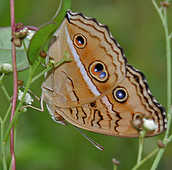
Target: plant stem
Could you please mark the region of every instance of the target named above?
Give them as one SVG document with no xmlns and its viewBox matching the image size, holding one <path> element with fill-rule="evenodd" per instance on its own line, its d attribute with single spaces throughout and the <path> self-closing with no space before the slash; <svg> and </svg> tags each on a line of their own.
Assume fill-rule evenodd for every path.
<svg viewBox="0 0 172 170">
<path fill-rule="evenodd" d="M 172 33 L 169 34 L 169 39 L 171 39 L 172 37 Z"/>
<path fill-rule="evenodd" d="M 168 28 L 167 15 L 167 11 L 165 7 L 164 10 L 164 25 L 165 23 L 164 28 L 165 33 L 166 45 L 166 49 L 167 65 L 167 110 L 168 114 L 170 111 L 170 107 L 172 103 L 171 102 L 171 91 L 172 93 L 171 88 L 171 42 L 169 36 Z"/>
<path fill-rule="evenodd" d="M 8 101 L 11 102 L 11 98 L 8 93 L 4 85 L 3 84 L 2 82 L 1 87 L 1 88 L 5 95 Z"/>
<path fill-rule="evenodd" d="M 114 158 L 112 160 L 113 166 L 113 170 L 117 170 L 119 163 L 119 161 Z"/>
<path fill-rule="evenodd" d="M 5 115 L 4 119 L 2 120 L 1 116 L 0 119 L 1 133 L 1 141 L 0 139 L 2 154 L 2 162 L 3 170 L 7 170 L 6 154 L 5 150 L 6 144 L 4 140 L 4 125 L 6 122 L 8 116 L 9 116 L 11 109 L 12 106 L 10 102 L 10 105 L 8 109 L 6 114 Z M 0 79 L 0 84 L 2 89 L 5 89 L 5 90 L 2 91 L 6 91 L 6 89 L 3 84 L 3 78 L 5 74 L 1 76 Z M 8 97 L 8 93 L 6 93 L 7 98 Z M 10 96 L 9 99 L 10 101 Z"/>
<path fill-rule="evenodd" d="M 4 135 L 4 123 L 1 117 L 0 116 L 0 120 L 1 132 L 1 142 L 0 143 L 1 143 L 2 157 L 3 170 L 7 170 L 6 156 L 5 149 Z"/>
<path fill-rule="evenodd" d="M 172 111 L 172 106 L 169 113 L 168 112 L 168 117 L 170 117 L 168 120 L 169 123 L 168 124 L 167 130 L 169 131 L 170 129 L 171 121 L 172 117 L 171 119 Z M 172 136 L 171 134 L 165 142 L 167 142 L 168 143 L 172 141 Z M 170 119 L 170 123 L 169 121 Z M 169 133 L 169 132 L 168 131 L 168 133 Z"/>
<path fill-rule="evenodd" d="M 32 78 L 35 71 L 39 65 L 41 61 L 39 60 L 40 61 L 36 61 L 29 69 L 29 77 L 27 81 L 25 89 L 22 97 L 21 100 L 16 109 L 15 114 L 13 118 L 13 119 L 9 125 L 5 134 L 5 136 L 4 140 L 7 141 L 8 137 L 9 134 L 12 127 L 16 121 L 18 117 L 21 112 L 20 113 L 20 109 L 22 106 L 23 105 L 25 96 L 28 91 L 31 84 L 32 82 L 33 84 Z M 68 58 L 66 58 L 64 57 L 62 60 L 57 63 L 56 63 L 55 67 L 57 67 L 64 63 L 64 62 L 68 62 L 72 60 Z M 38 75 L 33 79 L 36 80 L 38 76 Z M 39 76 L 40 77 L 40 74 Z"/>
<path fill-rule="evenodd" d="M 10 113 L 12 106 L 11 102 L 8 108 L 7 113 L 6 113 L 4 118 L 3 121 L 5 124 Z"/>
<path fill-rule="evenodd" d="M 117 170 L 117 165 L 113 165 L 113 170 Z"/>
<path fill-rule="evenodd" d="M 5 73 L 1 73 L 3 74 L 0 76 L 0 85 L 5 75 Z"/>
<path fill-rule="evenodd" d="M 154 150 L 143 159 L 137 164 L 132 168 L 132 170 L 136 170 L 148 160 L 154 156 L 159 150 L 159 148 L 157 148 Z"/>
<path fill-rule="evenodd" d="M 13 40 L 12 42 L 12 57 L 13 73 L 13 94 L 12 105 L 10 121 L 10 123 L 13 119 L 15 112 L 17 100 L 18 86 L 17 82 L 18 78 L 17 72 L 16 57 L 16 48 Z M 10 147 L 11 156 L 12 160 L 12 170 L 16 170 L 16 164 L 14 148 L 14 126 L 11 130 Z M 15 17 L 14 4 L 14 0 L 10 0 L 10 4 L 11 20 L 11 24 L 12 38 L 15 39 Z"/>
<path fill-rule="evenodd" d="M 13 119 L 9 125 L 5 134 L 5 136 L 4 140 L 7 141 L 10 131 L 12 127 L 16 121 L 20 113 L 23 113 L 19 111 L 21 110 L 20 109 L 24 102 L 24 100 L 26 93 L 27 93 L 30 86 L 31 85 L 32 77 L 37 67 L 39 66 L 40 62 L 39 60 L 38 62 L 37 62 L 32 66 L 29 68 L 29 77 L 27 81 L 25 89 L 22 97 L 21 100 L 16 109 L 15 114 L 13 118 Z"/>
<path fill-rule="evenodd" d="M 54 66 L 52 65 L 49 66 L 44 70 L 40 73 L 34 77 L 33 78 L 31 82 L 32 83 L 38 79 L 42 76 L 47 72 L 51 70 Z M 66 62 L 72 61 L 70 60 L 72 59 L 68 58 L 65 57 L 61 59 L 55 66 L 55 67 L 58 67 L 62 64 Z"/>
<path fill-rule="evenodd" d="M 12 100 L 11 99 L 3 83 L 3 79 L 5 75 L 5 73 L 3 73 L 0 77 L 0 86 L 6 97 L 7 97 L 8 101 Z"/>
<path fill-rule="evenodd" d="M 166 45 L 166 49 L 167 67 L 167 111 L 168 121 L 167 128 L 163 141 L 164 144 L 167 144 L 168 138 L 171 122 L 171 115 L 170 111 L 171 103 L 171 45 L 169 33 L 168 29 L 167 12 L 167 8 L 165 7 L 163 7 L 163 13 L 158 9 L 160 9 L 154 0 L 152 1 L 157 11 L 160 16 L 162 23 L 165 34 Z M 155 170 L 158 166 L 159 162 L 164 154 L 165 148 L 161 148 L 158 153 L 153 163 L 151 170 Z M 168 2 L 168 1 L 169 0 L 165 1 Z M 162 16 L 164 17 L 161 17 Z"/>
<path fill-rule="evenodd" d="M 143 145 L 144 141 L 145 131 L 144 130 L 140 132 L 139 141 L 139 148 L 137 160 L 137 164 L 139 164 L 140 160 L 141 162 L 143 150 Z"/>
</svg>

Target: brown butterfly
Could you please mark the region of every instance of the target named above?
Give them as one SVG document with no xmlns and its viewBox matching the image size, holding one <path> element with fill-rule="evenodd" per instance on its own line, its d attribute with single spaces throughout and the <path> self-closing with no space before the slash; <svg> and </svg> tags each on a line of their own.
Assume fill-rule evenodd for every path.
<svg viewBox="0 0 172 170">
<path fill-rule="evenodd" d="M 137 137 L 139 133 L 137 128 L 133 126 L 133 121 L 146 119 L 151 120 L 157 125 L 157 128 L 147 133 L 147 136 L 157 135 L 165 130 L 167 121 L 164 109 L 156 100 L 152 95 L 148 87 L 148 85 L 143 73 L 137 70 L 127 63 L 127 61 L 122 49 L 112 36 L 107 27 L 99 23 L 93 18 L 88 18 L 79 13 L 74 13 L 70 11 L 67 11 L 65 19 L 55 34 L 56 39 L 51 45 L 49 49 L 48 55 L 52 57 L 57 62 L 64 57 L 66 50 L 72 60 L 72 61 L 52 70 L 52 71 L 47 74 L 46 79 L 42 86 L 43 100 L 46 102 L 48 109 L 52 115 L 53 119 L 63 123 L 65 120 L 77 127 L 98 133 L 109 135 L 125 137 Z"/>
</svg>

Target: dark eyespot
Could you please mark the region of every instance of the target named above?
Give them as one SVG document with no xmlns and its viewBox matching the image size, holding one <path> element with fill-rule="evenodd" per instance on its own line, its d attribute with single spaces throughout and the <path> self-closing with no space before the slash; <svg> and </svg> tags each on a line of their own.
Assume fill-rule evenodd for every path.
<svg viewBox="0 0 172 170">
<path fill-rule="evenodd" d="M 100 63 L 99 63 L 95 65 L 95 67 L 94 71 L 97 72 L 101 72 L 103 69 L 103 65 Z"/>
<path fill-rule="evenodd" d="M 77 40 L 79 44 L 83 45 L 84 44 L 84 40 L 82 36 L 79 36 L 75 39 Z"/>
<path fill-rule="evenodd" d="M 89 72 L 91 76 L 95 79 L 100 82 L 106 82 L 104 81 L 108 80 L 108 73 L 107 69 L 105 65 L 102 61 L 96 61 L 92 63 L 91 63 L 89 67 Z"/>
<path fill-rule="evenodd" d="M 74 37 L 73 41 L 75 46 L 78 48 L 84 48 L 86 46 L 87 40 L 86 42 L 86 37 L 81 34 L 76 34 Z"/>
<path fill-rule="evenodd" d="M 124 90 L 120 90 L 116 91 L 116 97 L 121 100 L 122 99 L 126 97 L 126 94 Z"/>
<path fill-rule="evenodd" d="M 113 92 L 113 97 L 114 95 L 115 100 L 121 103 L 126 101 L 128 97 L 127 91 L 125 89 L 121 87 L 117 87 Z"/>
</svg>

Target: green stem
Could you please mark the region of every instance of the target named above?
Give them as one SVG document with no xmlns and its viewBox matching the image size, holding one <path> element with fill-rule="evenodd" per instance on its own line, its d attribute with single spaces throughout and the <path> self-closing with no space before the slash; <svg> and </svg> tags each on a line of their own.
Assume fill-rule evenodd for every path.
<svg viewBox="0 0 172 170">
<path fill-rule="evenodd" d="M 167 110 L 168 114 L 170 112 L 170 108 L 172 103 L 171 102 L 171 42 L 169 36 L 168 26 L 167 15 L 167 11 L 165 7 L 164 9 L 164 29 L 165 33 L 166 45 L 166 49 L 167 65 Z"/>
<path fill-rule="evenodd" d="M 171 39 L 172 37 L 172 33 L 169 34 L 169 39 Z"/>
<path fill-rule="evenodd" d="M 113 164 L 113 170 L 117 170 L 119 164 L 118 159 L 117 161 L 114 157 L 112 160 Z"/>
<path fill-rule="evenodd" d="M 162 149 L 159 149 L 159 151 L 156 157 L 150 170 L 156 170 L 161 159 L 164 153 L 165 149 L 164 148 L 160 148 Z"/>
<path fill-rule="evenodd" d="M 167 128 L 163 141 L 164 144 L 166 144 L 168 140 L 168 138 L 171 122 L 170 105 L 171 107 L 171 44 L 169 34 L 168 27 L 167 14 L 167 10 L 164 6 L 163 11 L 163 15 L 162 13 L 159 9 L 159 8 L 154 0 L 153 1 L 154 5 L 157 10 L 158 14 L 159 13 L 161 20 L 162 21 L 165 34 L 166 45 L 166 49 L 167 65 L 167 105 L 168 121 Z M 152 166 L 151 170 L 155 170 L 157 168 L 160 161 L 164 153 L 165 149 L 166 148 L 161 148 L 156 156 Z M 164 17 L 161 17 L 162 16 Z"/>
<path fill-rule="evenodd" d="M 143 150 L 143 145 L 144 141 L 145 131 L 144 130 L 140 132 L 139 141 L 139 147 L 137 160 L 137 164 L 139 164 L 140 160 L 141 162 Z"/>
<path fill-rule="evenodd" d="M 19 111 L 21 110 L 20 109 L 24 102 L 24 100 L 26 93 L 27 93 L 30 86 L 31 85 L 32 77 L 37 67 L 39 66 L 40 62 L 39 60 L 38 62 L 37 62 L 32 66 L 30 67 L 29 72 L 29 77 L 27 82 L 26 85 L 22 98 L 16 109 L 15 114 L 10 124 L 9 125 L 5 134 L 5 136 L 4 140 L 7 141 L 10 131 L 12 127 L 16 121 L 20 113 L 23 113 Z"/>
<path fill-rule="evenodd" d="M 31 82 L 32 84 L 34 82 L 42 76 L 47 72 L 51 70 L 53 67 L 52 66 L 48 66 L 47 68 L 40 73 L 34 77 L 33 78 Z"/>
<path fill-rule="evenodd" d="M 12 100 L 11 99 L 3 83 L 3 79 L 5 75 L 5 73 L 3 73 L 0 77 L 0 86 L 6 97 L 7 97 L 8 101 Z"/>
<path fill-rule="evenodd" d="M 38 78 L 39 77 L 43 75 L 42 73 L 40 76 L 40 74 L 33 78 L 32 78 L 35 71 L 39 65 L 40 63 L 40 61 L 37 62 L 33 65 L 30 67 L 29 72 L 29 77 L 27 82 L 26 85 L 22 98 L 16 109 L 15 114 L 13 118 L 13 119 L 9 125 L 9 126 L 5 134 L 5 141 L 7 141 L 10 131 L 12 127 L 16 121 L 20 113 L 23 113 L 19 111 L 21 110 L 20 109 L 22 106 L 23 105 L 25 96 L 28 91 L 31 84 L 32 83 Z M 68 59 L 70 58 L 64 57 L 60 62 L 56 63 L 55 67 L 57 67 L 64 63 L 64 62 L 68 62 L 72 60 Z M 48 70 L 53 68 L 49 67 L 48 66 Z M 34 78 L 34 81 L 33 80 Z"/>
<path fill-rule="evenodd" d="M 114 165 L 113 168 L 113 170 L 117 170 L 117 165 Z"/>
<path fill-rule="evenodd" d="M 167 128 L 168 132 L 167 133 L 169 134 L 170 127 L 172 118 L 172 108 L 171 108 L 169 113 L 168 116 L 168 121 Z M 163 141 L 168 143 L 172 141 L 172 135 L 170 135 L 167 140 Z"/>
<path fill-rule="evenodd" d="M 163 27 L 164 25 L 164 19 L 161 8 L 159 8 L 159 7 L 155 1 L 156 0 L 152 0 L 152 2 L 155 8 L 156 9 L 159 16 L 161 20 Z"/>
<path fill-rule="evenodd" d="M 166 147 L 165 146 L 164 148 L 160 148 L 158 154 L 156 156 L 152 166 L 151 170 L 156 170 L 161 159 L 165 151 Z M 171 120 L 171 112 L 169 112 L 167 116 L 168 116 L 168 121 L 167 128 L 164 139 L 163 140 L 163 144 L 166 146 L 167 146 L 168 142 L 169 143 L 171 136 L 168 138 L 169 130 L 170 130 Z"/>
<path fill-rule="evenodd" d="M 32 83 L 38 79 L 42 76 L 47 72 L 51 70 L 54 66 L 53 65 L 49 65 L 47 68 L 40 73 L 34 77 L 33 78 L 31 82 Z M 62 64 L 66 62 L 72 61 L 70 60 L 72 59 L 68 58 L 65 57 L 61 59 L 55 66 L 56 67 L 58 67 Z"/>
<path fill-rule="evenodd" d="M 4 135 L 4 123 L 1 117 L 0 118 L 0 122 L 1 126 L 0 124 L 1 128 L 1 142 L 0 143 L 1 143 L 2 157 L 3 170 L 7 170 L 6 156 L 5 149 Z"/>
<path fill-rule="evenodd" d="M 142 165 L 156 154 L 159 150 L 159 148 L 157 148 L 149 154 L 137 164 L 132 168 L 132 170 L 136 170 Z"/>
<path fill-rule="evenodd" d="M 5 73 L 1 73 L 3 74 L 0 76 L 0 85 L 5 75 Z"/>
<path fill-rule="evenodd" d="M 12 107 L 12 105 L 11 102 L 8 108 L 7 113 L 6 113 L 4 118 L 3 121 L 5 124 L 7 120 L 7 119 L 10 114 L 11 109 Z"/>
<path fill-rule="evenodd" d="M 11 98 L 8 93 L 3 83 L 1 84 L 1 88 L 5 95 L 8 101 L 11 102 Z"/>
</svg>

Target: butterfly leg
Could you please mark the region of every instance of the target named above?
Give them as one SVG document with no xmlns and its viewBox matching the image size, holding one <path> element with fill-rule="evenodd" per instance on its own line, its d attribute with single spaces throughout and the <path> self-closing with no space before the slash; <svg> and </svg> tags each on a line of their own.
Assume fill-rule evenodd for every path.
<svg viewBox="0 0 172 170">
<path fill-rule="evenodd" d="M 43 100 L 43 96 L 42 94 L 40 99 L 38 96 L 34 95 L 33 95 L 39 102 L 40 100 L 40 108 L 30 105 L 25 105 L 21 107 L 21 111 L 22 110 L 25 108 L 31 108 L 38 111 L 43 112 L 44 112 Z M 30 89 L 29 92 L 31 92 Z"/>
</svg>

